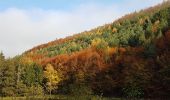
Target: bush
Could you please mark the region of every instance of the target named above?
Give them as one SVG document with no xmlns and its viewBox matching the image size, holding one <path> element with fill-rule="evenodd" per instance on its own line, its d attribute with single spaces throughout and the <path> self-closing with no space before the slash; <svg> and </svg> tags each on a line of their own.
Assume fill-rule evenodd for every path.
<svg viewBox="0 0 170 100">
<path fill-rule="evenodd" d="M 124 88 L 123 89 L 123 93 L 125 97 L 130 98 L 138 98 L 142 97 L 144 93 L 142 89 L 140 87 L 134 86 L 128 86 Z"/>
<path fill-rule="evenodd" d="M 44 91 L 42 86 L 38 85 L 36 86 L 34 86 L 28 87 L 28 90 L 26 94 L 28 96 L 37 96 L 44 95 Z"/>
<path fill-rule="evenodd" d="M 90 87 L 85 85 L 86 84 L 77 83 L 79 84 L 72 84 L 68 87 L 70 87 L 70 94 L 74 96 L 78 96 L 76 95 L 80 96 L 84 95 L 87 96 L 92 95 L 92 91 Z"/>
</svg>

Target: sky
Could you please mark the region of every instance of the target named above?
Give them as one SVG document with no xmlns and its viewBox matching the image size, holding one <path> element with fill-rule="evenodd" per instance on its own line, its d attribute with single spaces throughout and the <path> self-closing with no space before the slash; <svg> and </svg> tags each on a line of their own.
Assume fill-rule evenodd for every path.
<svg viewBox="0 0 170 100">
<path fill-rule="evenodd" d="M 124 15 L 136 11 L 153 6 L 162 2 L 164 0 L 0 0 L 0 51 L 2 51 L 6 57 L 13 57 L 17 55 L 21 54 L 25 51 L 33 47 L 56 39 L 63 38 L 67 36 L 73 35 L 73 34 L 89 30 L 105 24 L 110 23 Z"/>
</svg>

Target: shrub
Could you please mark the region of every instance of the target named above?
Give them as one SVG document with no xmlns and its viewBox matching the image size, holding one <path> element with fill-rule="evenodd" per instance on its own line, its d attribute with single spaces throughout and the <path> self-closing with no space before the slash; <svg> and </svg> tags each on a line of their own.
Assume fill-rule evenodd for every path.
<svg viewBox="0 0 170 100">
<path fill-rule="evenodd" d="M 78 84 L 75 83 L 73 84 L 72 84 L 68 87 L 70 87 L 70 94 L 74 96 L 78 95 L 79 96 L 85 95 L 86 96 L 92 95 L 92 91 L 90 87 L 82 83 L 76 83 Z"/>
<path fill-rule="evenodd" d="M 140 87 L 134 86 L 128 86 L 124 88 L 123 89 L 123 93 L 125 97 L 130 98 L 138 98 L 142 97 L 144 93 L 142 89 Z"/>
</svg>

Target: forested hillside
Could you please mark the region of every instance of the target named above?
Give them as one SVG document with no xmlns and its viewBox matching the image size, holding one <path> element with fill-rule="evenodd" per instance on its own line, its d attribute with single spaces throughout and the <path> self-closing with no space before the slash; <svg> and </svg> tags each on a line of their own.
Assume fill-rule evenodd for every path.
<svg viewBox="0 0 170 100">
<path fill-rule="evenodd" d="M 70 54 L 73 52 L 80 51 L 84 49 L 92 47 L 95 43 L 96 42 L 106 43 L 109 47 L 115 47 L 117 46 L 122 47 L 133 46 L 138 46 L 146 44 L 157 38 L 161 37 L 162 33 L 166 31 L 168 27 L 169 21 L 168 11 L 169 3 L 163 3 L 165 4 L 155 6 L 142 11 L 133 13 L 125 16 L 110 24 L 104 25 L 90 31 L 86 31 L 79 34 L 62 39 L 59 39 L 36 47 L 28 51 L 30 51 L 35 55 L 33 56 L 40 55 L 46 57 L 53 57 L 57 55 L 64 54 Z"/>
<path fill-rule="evenodd" d="M 126 15 L 110 24 L 104 25 L 90 31 L 86 31 L 63 39 L 59 39 L 33 48 L 33 49 L 27 51 L 21 55 L 12 59 L 4 59 L 3 54 L 0 55 L 0 96 L 11 96 L 16 95 L 21 96 L 30 95 L 53 94 L 86 95 L 97 95 L 117 97 L 140 98 L 160 98 L 165 99 L 170 98 L 170 27 L 170 0 L 159 5 L 141 11 Z"/>
</svg>

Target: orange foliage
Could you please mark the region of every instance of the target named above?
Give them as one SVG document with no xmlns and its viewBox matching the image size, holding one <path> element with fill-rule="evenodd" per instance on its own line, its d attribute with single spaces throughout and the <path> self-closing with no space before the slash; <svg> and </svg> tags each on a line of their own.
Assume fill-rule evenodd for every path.
<svg viewBox="0 0 170 100">
<path fill-rule="evenodd" d="M 48 64 L 49 63 L 51 63 L 55 68 L 56 69 L 60 67 L 63 67 L 59 69 L 62 69 L 64 71 L 68 71 L 66 72 L 73 70 L 71 71 L 76 70 L 82 70 L 86 72 L 87 71 L 94 71 L 101 70 L 104 66 L 104 61 L 102 55 L 100 55 L 95 49 L 89 48 L 91 49 L 88 49 L 78 52 L 73 53 L 69 55 L 67 54 L 59 55 L 51 58 L 47 58 L 40 63 L 44 66 Z"/>
<path fill-rule="evenodd" d="M 118 50 L 119 53 L 125 53 L 126 52 L 126 48 L 120 47 Z"/>
<path fill-rule="evenodd" d="M 102 52 L 93 47 L 83 50 L 69 54 L 64 54 L 49 58 L 42 57 L 44 56 L 38 55 L 34 56 L 30 54 L 29 57 L 35 60 L 38 59 L 42 59 L 42 60 L 41 64 L 45 67 L 46 65 L 50 63 L 56 70 L 60 70 L 65 79 L 69 79 L 70 72 L 71 73 L 75 74 L 76 78 L 78 78 L 77 80 L 81 81 L 85 79 L 85 75 L 90 76 L 91 81 L 90 82 L 90 83 L 94 89 L 99 89 L 97 88 L 102 87 L 103 91 L 106 91 L 106 93 L 109 91 L 113 92 L 113 88 L 114 89 L 120 86 L 123 86 L 129 82 L 135 82 L 138 84 L 146 84 L 143 82 L 149 82 L 153 78 L 152 73 L 154 76 L 153 69 L 154 69 L 163 65 L 169 61 L 170 54 L 168 50 L 169 50 L 170 46 L 170 31 L 168 31 L 164 36 L 155 41 L 156 46 L 158 51 L 155 56 L 157 57 L 155 58 L 146 58 L 142 55 L 145 49 L 143 46 L 133 47 L 121 47 L 107 48 L 107 52 L 109 57 L 109 61 L 104 61 L 106 56 L 102 50 Z M 155 95 L 147 91 L 155 91 L 157 87 L 155 84 L 150 84 L 156 86 L 152 86 L 154 87 L 148 85 L 143 88 L 148 92 L 147 94 Z M 136 76 L 140 78 L 141 79 L 136 79 Z M 99 41 L 95 42 L 96 43 Z M 156 64 L 159 63 L 161 64 Z M 160 90 L 161 91 L 164 89 Z"/>
<path fill-rule="evenodd" d="M 128 47 L 127 50 L 127 52 L 131 52 L 135 54 L 138 54 L 144 51 L 144 47 Z"/>
<path fill-rule="evenodd" d="M 118 48 L 116 47 L 112 48 L 108 48 L 108 53 L 110 54 L 114 54 L 118 52 Z"/>
</svg>

